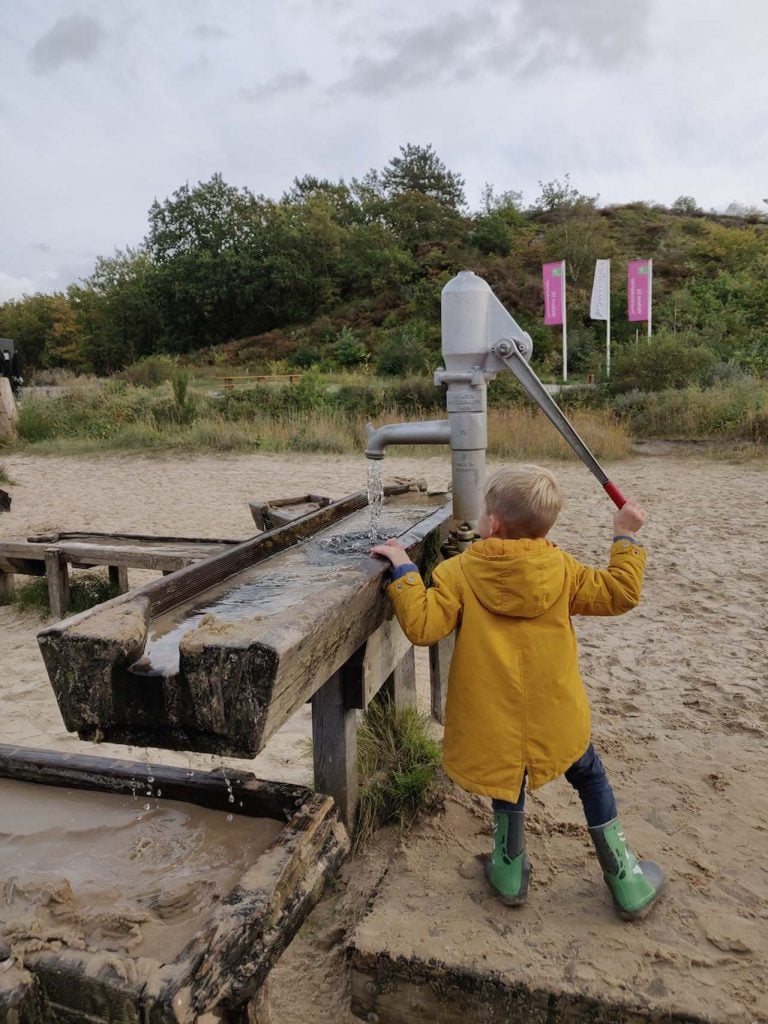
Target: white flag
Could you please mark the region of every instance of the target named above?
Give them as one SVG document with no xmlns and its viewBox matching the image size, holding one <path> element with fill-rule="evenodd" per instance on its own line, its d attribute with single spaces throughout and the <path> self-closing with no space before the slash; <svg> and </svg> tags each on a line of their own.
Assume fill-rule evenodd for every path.
<svg viewBox="0 0 768 1024">
<path fill-rule="evenodd" d="M 594 280 L 590 308 L 590 315 L 592 319 L 610 321 L 610 259 L 597 259 L 595 265 Z"/>
</svg>

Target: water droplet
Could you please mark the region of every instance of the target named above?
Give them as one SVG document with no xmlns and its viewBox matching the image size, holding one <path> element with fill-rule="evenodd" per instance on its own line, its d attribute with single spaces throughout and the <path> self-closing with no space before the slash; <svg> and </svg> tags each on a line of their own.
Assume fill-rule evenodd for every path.
<svg viewBox="0 0 768 1024">
<path fill-rule="evenodd" d="M 151 805 L 148 803 L 144 805 L 144 809 L 145 811 L 149 811 L 151 809 Z"/>
<path fill-rule="evenodd" d="M 158 798 L 162 796 L 162 790 L 158 789 L 156 794 Z"/>
<path fill-rule="evenodd" d="M 153 775 L 149 775 L 148 778 L 148 783 L 151 784 L 154 782 L 154 777 Z"/>
<path fill-rule="evenodd" d="M 226 821 L 229 823 L 233 821 L 234 817 L 234 815 L 230 813 L 226 815 Z"/>
<path fill-rule="evenodd" d="M 235 800 L 234 796 L 231 792 L 228 799 L 230 804 L 235 802 Z"/>
</svg>

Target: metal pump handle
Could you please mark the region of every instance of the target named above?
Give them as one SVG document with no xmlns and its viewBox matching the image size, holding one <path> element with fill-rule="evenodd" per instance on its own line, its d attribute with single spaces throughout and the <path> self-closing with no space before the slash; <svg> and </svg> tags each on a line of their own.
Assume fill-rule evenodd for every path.
<svg viewBox="0 0 768 1024">
<path fill-rule="evenodd" d="M 542 383 L 526 361 L 525 346 L 513 338 L 503 338 L 491 346 L 490 353 L 503 363 L 515 376 L 531 399 L 536 403 L 600 483 L 617 508 L 621 508 L 627 500 L 617 486 L 610 481 L 607 475 L 565 415 L 546 390 Z"/>
</svg>

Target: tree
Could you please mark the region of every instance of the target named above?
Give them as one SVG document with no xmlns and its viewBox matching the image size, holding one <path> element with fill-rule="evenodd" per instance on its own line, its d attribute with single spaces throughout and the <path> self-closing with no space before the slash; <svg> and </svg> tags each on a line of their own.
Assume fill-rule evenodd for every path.
<svg viewBox="0 0 768 1024">
<path fill-rule="evenodd" d="M 562 182 L 557 179 L 544 183 L 539 180 L 540 194 L 533 206 L 533 211 L 541 213 L 551 213 L 558 212 L 562 214 L 595 210 L 599 199 L 599 195 L 589 196 L 578 191 L 570 182 L 570 174 L 566 173 Z"/>
<path fill-rule="evenodd" d="M 213 254 L 236 250 L 252 243 L 259 226 L 258 205 L 256 199 L 247 188 L 238 189 L 225 183 L 221 175 L 216 172 L 208 182 L 201 182 L 192 189 L 187 183 L 175 191 L 171 199 L 166 199 L 162 204 L 155 200 L 149 210 L 149 231 L 145 243 L 148 254 L 154 263 L 161 264 L 183 254 L 207 252 Z"/>
<path fill-rule="evenodd" d="M 681 195 L 673 202 L 670 208 L 673 213 L 685 215 L 696 215 L 702 212 L 693 196 L 685 195 Z"/>
<path fill-rule="evenodd" d="M 431 145 L 423 146 L 408 144 L 400 148 L 400 157 L 393 157 L 388 165 L 382 170 L 380 182 L 385 195 L 389 198 L 409 193 L 420 193 L 434 200 L 442 207 L 457 212 L 465 207 L 464 180 L 459 174 L 449 171 L 434 151 Z"/>
</svg>

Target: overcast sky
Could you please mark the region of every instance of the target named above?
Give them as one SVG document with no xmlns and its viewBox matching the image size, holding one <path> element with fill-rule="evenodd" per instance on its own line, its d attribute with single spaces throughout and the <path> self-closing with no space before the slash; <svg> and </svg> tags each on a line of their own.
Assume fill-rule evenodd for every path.
<svg viewBox="0 0 768 1024">
<path fill-rule="evenodd" d="M 151 202 L 220 172 L 228 183 L 276 198 L 301 174 L 348 179 L 385 165 L 403 143 L 432 144 L 448 168 L 465 176 L 470 207 L 478 208 L 483 183 L 523 192 L 526 204 L 536 199 L 539 183 L 570 174 L 573 186 L 607 204 L 642 199 L 670 203 L 684 193 L 706 208 L 724 208 L 733 201 L 764 209 L 768 191 L 768 3 L 763 0 L 427 0 L 77 0 L 4 0 L 0 19 L 0 301 L 35 291 L 55 291 L 91 273 L 95 258 L 141 242 Z"/>
</svg>

